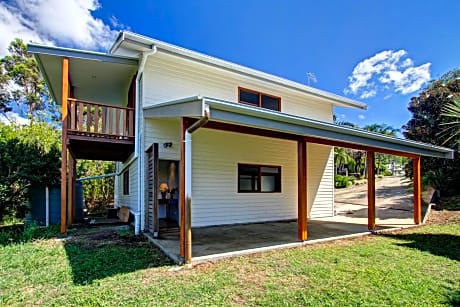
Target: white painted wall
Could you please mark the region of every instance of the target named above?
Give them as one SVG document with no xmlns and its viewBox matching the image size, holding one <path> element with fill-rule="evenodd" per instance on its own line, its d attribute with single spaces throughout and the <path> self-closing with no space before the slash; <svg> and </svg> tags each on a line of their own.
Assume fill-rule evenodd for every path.
<svg viewBox="0 0 460 307">
<path fill-rule="evenodd" d="M 129 190 L 129 195 L 123 195 L 123 173 L 120 174 L 118 181 L 118 203 L 119 207 L 126 206 L 130 208 L 131 212 L 138 212 L 138 202 L 137 204 L 138 196 L 138 180 L 137 163 L 135 162 L 129 166 L 129 181 L 130 185 Z M 122 169 L 123 165 L 119 168 Z"/>
<path fill-rule="evenodd" d="M 238 86 L 281 97 L 281 112 L 326 121 L 332 121 L 332 104 L 325 100 L 321 100 L 316 97 L 309 97 L 303 93 L 266 82 L 234 73 L 207 65 L 183 59 L 179 57 L 159 52 L 148 58 L 144 72 L 145 87 L 144 92 L 144 107 L 163 102 L 196 95 L 200 95 L 224 100 L 237 103 L 238 97 Z"/>
<path fill-rule="evenodd" d="M 180 132 L 181 126 L 179 118 L 169 119 L 153 119 L 145 118 L 145 131 L 144 135 L 145 139 L 145 146 L 144 151 L 148 149 L 153 143 L 159 143 L 159 158 L 167 160 L 180 160 L 180 150 L 181 146 L 180 141 Z M 168 148 L 164 148 L 163 144 L 168 142 L 172 142 L 172 147 Z"/>
<path fill-rule="evenodd" d="M 333 148 L 334 147 L 310 143 L 309 143 L 307 145 L 307 187 L 308 213 L 310 218 L 330 217 L 334 215 L 334 171 Z"/>
<path fill-rule="evenodd" d="M 294 142 L 201 128 L 193 136 L 192 161 L 193 203 L 192 222 L 194 227 L 223 224 L 242 223 L 271 220 L 297 219 L 297 144 Z M 307 189 L 308 213 L 310 218 L 316 218 L 333 216 L 334 207 L 333 170 L 333 147 L 307 143 Z M 282 193 L 258 194 L 237 193 L 237 163 L 277 165 L 282 166 Z M 146 119 L 146 147 L 155 142 L 160 143 L 159 150 L 160 159 L 180 160 L 180 122 L 176 119 Z M 167 149 L 161 145 L 165 142 L 172 142 L 173 146 Z M 121 185 L 119 189 L 122 194 L 122 178 L 120 178 Z"/>
<path fill-rule="evenodd" d="M 192 227 L 224 224 L 245 223 L 274 220 L 297 219 L 297 142 L 240 134 L 202 128 L 193 134 L 192 153 Z M 281 172 L 282 180 L 281 193 L 238 193 L 238 163 L 269 165 L 281 166 Z"/>
<path fill-rule="evenodd" d="M 193 136 L 193 199 L 192 220 L 193 226 L 201 226 L 297 218 L 297 146 L 295 142 L 258 137 L 206 129 L 200 129 Z M 144 72 L 144 88 L 143 92 L 144 106 L 196 95 L 212 97 L 236 103 L 238 98 L 238 86 L 281 97 L 282 112 L 325 121 L 332 121 L 332 104 L 324 100 L 306 95 L 293 90 L 213 67 L 158 52 L 147 60 Z M 333 155 L 332 147 L 313 144 L 308 144 L 308 212 L 310 217 L 319 217 L 332 216 L 334 208 Z M 282 166 L 282 193 L 266 194 L 237 194 L 237 163 L 256 163 Z M 145 119 L 145 149 L 155 142 L 159 143 L 160 159 L 180 160 L 180 121 L 176 119 Z M 173 146 L 167 149 L 161 145 L 166 142 L 172 142 Z M 120 204 L 124 200 L 120 196 Z"/>
</svg>

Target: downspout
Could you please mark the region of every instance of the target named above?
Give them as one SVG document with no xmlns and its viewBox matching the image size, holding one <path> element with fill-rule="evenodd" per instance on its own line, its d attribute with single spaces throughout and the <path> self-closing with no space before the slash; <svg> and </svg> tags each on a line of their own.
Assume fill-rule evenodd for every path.
<svg viewBox="0 0 460 307">
<path fill-rule="evenodd" d="M 142 151 L 143 143 L 143 123 L 142 104 L 143 102 L 140 96 L 139 90 L 136 94 L 136 109 L 135 128 L 135 132 L 137 143 L 135 146 L 135 152 L 134 159 L 137 158 L 137 165 L 138 177 L 139 181 L 137 191 L 138 192 L 137 199 L 137 209 L 135 213 L 135 235 L 139 235 L 140 230 L 144 228 L 144 216 L 143 212 L 144 200 L 144 170 L 143 165 L 144 159 L 144 155 L 140 154 Z M 155 45 L 151 45 L 151 50 L 145 51 L 142 54 L 141 60 L 136 78 L 136 88 L 139 89 L 142 84 L 139 84 L 141 78 L 144 70 L 147 59 L 150 55 L 154 55 L 157 51 L 157 47 Z"/>
<path fill-rule="evenodd" d="M 200 128 L 204 126 L 209 121 L 210 111 L 209 106 L 205 104 L 203 98 L 203 116 L 196 122 L 185 131 L 185 136 L 184 138 L 185 146 L 185 204 L 180 205 L 184 207 L 182 212 L 185 212 L 185 217 L 181 217 L 185 219 L 185 228 L 184 226 L 185 234 L 185 263 L 190 265 L 192 258 L 192 245 L 191 222 L 191 214 L 192 192 L 192 134 Z"/>
<path fill-rule="evenodd" d="M 192 195 L 191 190 L 191 174 L 192 166 L 191 168 L 192 156 L 192 133 L 193 133 L 206 124 L 209 120 L 209 106 L 205 104 L 204 108 L 203 117 L 188 128 L 185 132 L 185 195 L 186 199 L 191 198 Z"/>
</svg>

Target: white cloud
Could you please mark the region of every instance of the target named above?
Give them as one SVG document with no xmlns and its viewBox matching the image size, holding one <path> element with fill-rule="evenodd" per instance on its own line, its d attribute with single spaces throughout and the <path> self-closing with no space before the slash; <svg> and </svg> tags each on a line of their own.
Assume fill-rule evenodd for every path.
<svg viewBox="0 0 460 307">
<path fill-rule="evenodd" d="M 362 114 L 359 114 L 358 117 L 360 120 L 364 120 L 365 118 L 366 117 Z"/>
<path fill-rule="evenodd" d="M 106 50 L 110 45 L 117 34 L 117 30 L 104 23 L 101 19 L 93 17 L 92 13 L 101 7 L 98 0 L 30 0 L 26 1 L 20 0 L 14 0 L 7 2 L 0 2 L 0 56 L 7 54 L 7 47 L 12 40 L 17 37 L 21 38 L 26 42 L 34 41 L 33 42 L 79 48 L 94 50 Z M 113 27 L 117 28 L 121 25 L 117 23 Z"/>
<path fill-rule="evenodd" d="M 371 57 L 364 60 L 357 64 L 353 71 L 351 76 L 348 77 L 349 81 L 349 86 L 344 90 L 345 94 L 351 94 L 356 95 L 363 99 L 375 97 L 379 92 L 386 91 L 384 92 L 392 91 L 403 94 L 411 93 L 420 89 L 425 83 L 431 79 L 430 70 L 431 63 L 426 63 L 419 66 L 414 66 L 413 60 L 407 57 L 407 52 L 404 50 L 387 50 L 378 53 Z"/>
<path fill-rule="evenodd" d="M 19 115 L 18 113 L 12 112 L 8 112 L 4 113 L 1 113 L 0 116 L 0 123 L 3 123 L 9 125 L 9 124 L 16 123 L 20 125 L 28 125 L 29 123 L 29 119 L 24 118 Z"/>
</svg>

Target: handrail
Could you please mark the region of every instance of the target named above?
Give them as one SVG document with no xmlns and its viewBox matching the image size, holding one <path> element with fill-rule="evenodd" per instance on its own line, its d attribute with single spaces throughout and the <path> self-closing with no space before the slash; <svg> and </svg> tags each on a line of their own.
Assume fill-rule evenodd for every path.
<svg viewBox="0 0 460 307">
<path fill-rule="evenodd" d="M 113 105 L 97 102 L 84 100 L 80 99 L 72 98 L 68 98 L 68 101 L 76 101 L 88 104 L 103 106 L 115 108 L 125 109 L 130 110 L 134 110 L 134 108 L 126 107 L 124 107 Z"/>
<path fill-rule="evenodd" d="M 85 136 L 124 139 L 134 139 L 134 108 L 122 107 L 70 98 L 67 101 L 68 107 L 67 125 L 68 131 L 72 134 L 76 134 Z"/>
</svg>

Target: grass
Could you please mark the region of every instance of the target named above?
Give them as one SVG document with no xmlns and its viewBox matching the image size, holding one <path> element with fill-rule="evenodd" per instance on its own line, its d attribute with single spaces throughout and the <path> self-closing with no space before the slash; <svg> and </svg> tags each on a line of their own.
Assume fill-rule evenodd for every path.
<svg viewBox="0 0 460 307">
<path fill-rule="evenodd" d="M 142 306 L 171 305 L 175 306 L 190 305 L 361 305 L 433 306 L 460 304 L 460 224 L 448 224 L 422 227 L 389 234 L 260 254 L 199 265 L 190 270 L 177 268 L 149 243 L 125 231 L 88 232 L 83 235 L 76 235 L 70 240 L 44 239 L 0 246 L 0 305 L 55 305 L 60 306 L 83 305 L 110 305 Z"/>
</svg>

